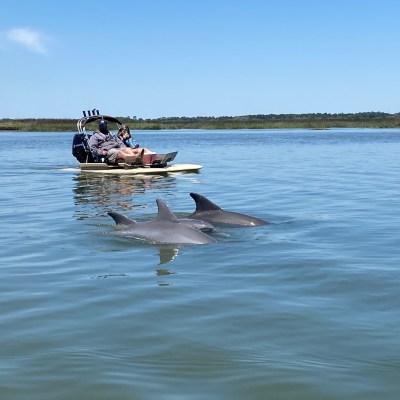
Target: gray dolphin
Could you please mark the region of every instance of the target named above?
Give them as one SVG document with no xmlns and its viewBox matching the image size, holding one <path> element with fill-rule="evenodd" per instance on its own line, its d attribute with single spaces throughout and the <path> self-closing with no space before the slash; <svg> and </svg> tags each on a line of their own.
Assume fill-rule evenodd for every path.
<svg viewBox="0 0 400 400">
<path fill-rule="evenodd" d="M 147 222 L 137 222 L 119 213 L 111 211 L 107 213 L 113 218 L 116 223 L 116 227 L 122 234 L 149 241 L 154 243 L 167 244 L 204 244 L 217 242 L 215 239 L 204 233 L 179 221 L 177 217 L 172 212 L 166 203 L 162 199 L 157 199 L 158 213 L 155 219 Z"/>
<path fill-rule="evenodd" d="M 204 232 L 216 232 L 217 228 L 213 225 L 212 224 L 205 221 L 203 221 L 199 219 L 183 218 L 179 218 L 179 222 L 183 223 L 193 228 L 195 228 Z"/>
<path fill-rule="evenodd" d="M 241 227 L 249 227 L 260 226 L 268 224 L 267 221 L 244 214 L 224 210 L 200 194 L 194 193 L 190 193 L 190 195 L 194 200 L 196 204 L 196 210 L 186 218 L 193 219 L 197 219 L 217 225 L 225 225 Z"/>
</svg>

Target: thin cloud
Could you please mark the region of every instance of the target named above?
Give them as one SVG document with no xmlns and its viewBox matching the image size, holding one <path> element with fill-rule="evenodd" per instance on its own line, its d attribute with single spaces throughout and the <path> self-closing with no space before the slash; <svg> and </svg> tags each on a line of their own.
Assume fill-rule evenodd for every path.
<svg viewBox="0 0 400 400">
<path fill-rule="evenodd" d="M 45 39 L 41 33 L 32 30 L 28 28 L 17 28 L 6 31 L 6 36 L 9 41 L 16 43 L 35 53 L 46 54 L 47 50 L 44 44 Z"/>
</svg>

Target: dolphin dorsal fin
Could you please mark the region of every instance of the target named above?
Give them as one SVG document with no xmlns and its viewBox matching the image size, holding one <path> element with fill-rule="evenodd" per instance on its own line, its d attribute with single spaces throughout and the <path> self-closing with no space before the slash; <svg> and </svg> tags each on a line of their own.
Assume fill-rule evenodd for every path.
<svg viewBox="0 0 400 400">
<path fill-rule="evenodd" d="M 109 213 L 107 214 L 113 218 L 117 225 L 127 225 L 125 226 L 131 225 L 136 223 L 137 222 L 119 213 L 110 211 Z"/>
<path fill-rule="evenodd" d="M 161 199 L 156 199 L 156 201 L 158 208 L 158 212 L 157 216 L 154 220 L 161 221 L 167 221 L 180 223 L 178 219 L 168 206 L 166 202 L 165 202 Z"/>
<path fill-rule="evenodd" d="M 212 210 L 221 210 L 221 208 L 209 200 L 205 197 L 199 194 L 195 193 L 190 193 L 190 195 L 194 200 L 196 204 L 196 211 L 198 212 Z"/>
</svg>

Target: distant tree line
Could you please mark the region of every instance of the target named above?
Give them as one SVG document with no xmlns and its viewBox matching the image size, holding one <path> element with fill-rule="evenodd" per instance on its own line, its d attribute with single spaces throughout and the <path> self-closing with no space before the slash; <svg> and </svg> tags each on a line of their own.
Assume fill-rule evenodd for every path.
<svg viewBox="0 0 400 400">
<path fill-rule="evenodd" d="M 297 114 L 263 114 L 236 116 L 204 117 L 165 117 L 153 119 L 146 119 L 134 117 L 116 117 L 121 121 L 128 124 L 132 129 L 141 130 L 186 129 L 263 129 L 296 128 L 325 129 L 336 127 L 392 128 L 400 127 L 400 113 L 367 112 L 359 113 L 319 113 Z M 35 131 L 76 131 L 76 119 L 44 119 L 40 118 L 18 119 L 5 119 L 0 119 L 0 130 Z M 93 124 L 88 129 L 95 129 L 95 125 Z"/>
</svg>

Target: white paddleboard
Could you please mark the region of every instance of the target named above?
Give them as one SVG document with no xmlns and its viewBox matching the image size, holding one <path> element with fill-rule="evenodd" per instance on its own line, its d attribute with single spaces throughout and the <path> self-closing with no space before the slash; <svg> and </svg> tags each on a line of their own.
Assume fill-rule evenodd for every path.
<svg viewBox="0 0 400 400">
<path fill-rule="evenodd" d="M 105 174 L 134 175 L 165 175 L 170 173 L 185 172 L 187 173 L 192 172 L 194 173 L 199 171 L 204 166 L 195 164 L 176 164 L 168 165 L 164 167 L 133 167 L 125 164 L 121 164 L 117 167 L 101 163 L 80 163 L 80 168 L 82 172 Z"/>
</svg>

